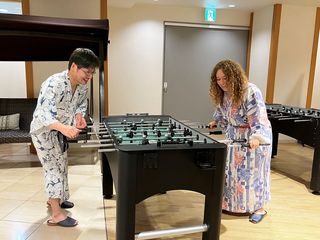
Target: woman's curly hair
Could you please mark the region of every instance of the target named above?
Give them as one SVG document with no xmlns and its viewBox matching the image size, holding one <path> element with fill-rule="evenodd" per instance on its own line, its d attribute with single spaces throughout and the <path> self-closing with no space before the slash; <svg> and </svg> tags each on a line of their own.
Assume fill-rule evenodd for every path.
<svg viewBox="0 0 320 240">
<path fill-rule="evenodd" d="M 212 71 L 211 75 L 210 88 L 209 93 L 211 97 L 213 102 L 218 105 L 222 105 L 223 101 L 224 92 L 219 86 L 217 82 L 216 75 L 218 70 L 221 69 L 226 77 L 227 85 L 228 89 L 228 93 L 232 101 L 232 103 L 238 106 L 242 103 L 244 96 L 245 89 L 247 85 L 248 80 L 241 66 L 236 62 L 229 60 L 223 60 L 216 64 L 216 65 Z"/>
</svg>

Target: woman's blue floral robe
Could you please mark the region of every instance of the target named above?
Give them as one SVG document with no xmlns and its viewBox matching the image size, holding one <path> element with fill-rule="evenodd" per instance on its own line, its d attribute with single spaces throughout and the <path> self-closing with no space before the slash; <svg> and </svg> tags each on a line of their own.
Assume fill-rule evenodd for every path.
<svg viewBox="0 0 320 240">
<path fill-rule="evenodd" d="M 259 139 L 260 143 L 270 145 L 261 145 L 255 150 L 235 144 L 229 144 L 227 158 L 225 183 L 222 209 L 229 211 L 238 213 L 253 212 L 259 208 L 263 208 L 270 199 L 270 165 L 272 145 L 272 132 L 271 125 L 268 119 L 265 104 L 260 90 L 253 84 L 249 82 L 244 101 L 240 107 L 234 106 L 229 99 L 225 95 L 222 107 L 218 106 L 213 118 L 226 132 L 226 139 L 230 140 L 243 139 L 249 140 L 254 138 Z"/>
</svg>

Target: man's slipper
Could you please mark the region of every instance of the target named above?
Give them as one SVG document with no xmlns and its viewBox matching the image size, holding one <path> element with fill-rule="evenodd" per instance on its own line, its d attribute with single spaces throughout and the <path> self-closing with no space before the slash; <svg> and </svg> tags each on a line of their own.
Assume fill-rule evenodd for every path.
<svg viewBox="0 0 320 240">
<path fill-rule="evenodd" d="M 60 206 L 60 207 L 64 209 L 73 208 L 74 207 L 74 203 L 73 203 L 69 201 L 65 201 L 61 203 Z"/>
<path fill-rule="evenodd" d="M 267 215 L 267 211 L 264 212 L 266 213 L 261 214 L 255 213 L 251 214 L 249 218 L 249 221 L 255 224 L 256 224 L 262 221 L 263 218 Z"/>
<path fill-rule="evenodd" d="M 50 226 L 54 226 L 69 227 L 73 227 L 77 225 L 78 224 L 77 220 L 74 219 L 70 217 L 67 217 L 67 218 L 61 221 L 57 222 L 53 222 L 51 219 L 47 220 L 47 225 Z"/>
</svg>

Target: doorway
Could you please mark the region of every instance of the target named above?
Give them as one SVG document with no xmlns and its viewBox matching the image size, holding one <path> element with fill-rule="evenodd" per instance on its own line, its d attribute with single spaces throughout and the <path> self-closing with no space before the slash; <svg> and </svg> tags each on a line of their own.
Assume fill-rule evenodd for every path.
<svg viewBox="0 0 320 240">
<path fill-rule="evenodd" d="M 164 49 L 163 92 L 162 113 L 170 115 L 179 120 L 188 120 L 192 122 L 196 122 L 202 125 L 208 123 L 211 119 L 214 109 L 209 96 L 209 88 L 211 72 L 215 64 L 224 59 L 231 59 L 240 63 L 244 69 L 246 69 L 248 41 L 249 31 L 248 27 L 215 26 L 215 28 L 208 27 L 213 25 L 185 24 L 178 24 L 165 22 Z"/>
</svg>

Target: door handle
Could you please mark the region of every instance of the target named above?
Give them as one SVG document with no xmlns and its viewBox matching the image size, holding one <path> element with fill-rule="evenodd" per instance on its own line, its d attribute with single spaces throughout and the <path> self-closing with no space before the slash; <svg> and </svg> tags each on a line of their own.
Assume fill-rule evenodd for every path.
<svg viewBox="0 0 320 240">
<path fill-rule="evenodd" d="M 168 84 L 169 83 L 165 82 L 163 84 L 163 91 L 166 93 L 167 92 Z"/>
</svg>

